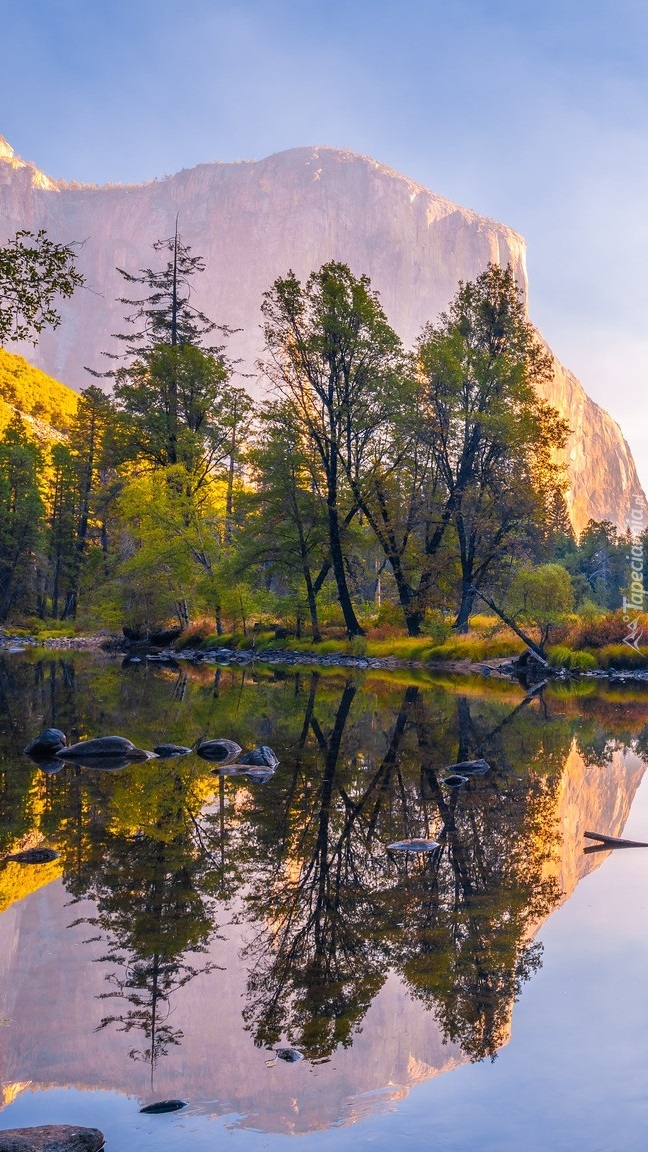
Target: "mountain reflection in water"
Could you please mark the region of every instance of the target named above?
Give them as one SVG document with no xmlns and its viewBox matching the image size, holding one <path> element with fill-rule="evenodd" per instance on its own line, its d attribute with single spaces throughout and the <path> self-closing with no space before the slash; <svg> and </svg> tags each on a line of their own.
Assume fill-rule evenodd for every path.
<svg viewBox="0 0 648 1152">
<path fill-rule="evenodd" d="M 25 1084 L 116 1088 L 146 1098 L 179 1094 L 215 1114 L 236 1111 L 246 1122 L 268 1130 L 303 1131 L 353 1120 L 406 1092 L 412 1084 L 471 1060 L 493 1057 L 509 1037 L 513 1003 L 542 959 L 533 935 L 550 912 L 604 856 L 582 856 L 583 829 L 620 833 L 643 771 L 648 703 L 547 693 L 528 699 L 514 686 L 424 681 L 418 686 L 361 675 L 202 669 L 187 673 L 143 666 L 126 669 L 82 658 L 0 663 L 2 782 L 1 854 L 43 840 L 61 852 L 62 879 L 44 884 L 36 867 L 0 871 L 0 969 L 2 979 L 0 1069 L 6 1097 Z M 140 763 L 104 775 L 72 764 L 50 777 L 19 753 L 32 735 L 46 725 L 61 727 L 72 741 L 115 731 L 146 748 L 163 740 L 191 746 L 200 734 L 231 737 L 245 748 L 270 742 L 281 760 L 275 776 L 265 783 L 215 775 L 198 757 Z M 480 757 L 492 767 L 457 790 L 441 784 L 445 765 Z M 387 853 L 386 844 L 415 837 L 438 840 L 437 852 L 419 855 Z M 292 1066 L 265 1066 L 278 1046 L 295 1047 L 306 1059 Z"/>
</svg>

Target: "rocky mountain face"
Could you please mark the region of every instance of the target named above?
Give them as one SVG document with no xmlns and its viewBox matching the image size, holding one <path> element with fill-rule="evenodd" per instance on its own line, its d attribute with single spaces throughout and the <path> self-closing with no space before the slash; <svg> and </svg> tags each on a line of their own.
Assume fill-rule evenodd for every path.
<svg viewBox="0 0 648 1152">
<path fill-rule="evenodd" d="M 526 291 L 525 242 L 515 231 L 454 204 L 370 158 L 334 148 L 298 148 L 257 161 L 205 164 L 144 185 L 94 187 L 54 181 L 19 158 L 0 136 L 0 243 L 21 227 L 45 228 L 57 242 L 79 242 L 79 265 L 88 282 L 65 307 L 61 327 L 44 335 L 32 358 L 44 370 L 78 389 L 91 382 L 83 367 L 105 368 L 102 352 L 117 349 L 112 333 L 123 330 L 123 306 L 115 301 L 126 292 L 116 266 L 132 272 L 155 264 L 152 242 L 173 234 L 177 216 L 183 240 L 206 260 L 207 270 L 196 282 L 195 304 L 218 322 L 240 330 L 230 340 L 229 351 L 246 375 L 245 385 L 258 396 L 265 386 L 255 364 L 262 351 L 260 306 L 263 292 L 291 267 L 301 279 L 330 258 L 347 262 L 355 274 L 366 272 L 379 292 L 390 322 L 409 346 L 427 323 L 449 304 L 460 280 L 471 280 L 491 261 L 512 264 L 521 287 Z M 567 451 L 570 511 L 577 531 L 592 517 L 626 525 L 633 496 L 641 490 L 631 453 L 616 422 L 588 397 L 578 380 L 555 360 L 554 379 L 545 394 L 574 429 Z"/>
</svg>

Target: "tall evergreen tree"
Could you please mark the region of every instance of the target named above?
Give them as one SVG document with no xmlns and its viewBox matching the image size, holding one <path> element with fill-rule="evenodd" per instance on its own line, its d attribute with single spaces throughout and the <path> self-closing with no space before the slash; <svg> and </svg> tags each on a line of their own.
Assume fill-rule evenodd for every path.
<svg viewBox="0 0 648 1152">
<path fill-rule="evenodd" d="M 28 435 L 20 416 L 16 413 L 8 425 L 0 442 L 0 621 L 5 621 L 13 610 L 20 606 L 30 609 L 35 605 L 38 550 L 41 543 L 44 511 L 38 483 L 38 475 L 42 460 L 38 446 Z"/>
</svg>

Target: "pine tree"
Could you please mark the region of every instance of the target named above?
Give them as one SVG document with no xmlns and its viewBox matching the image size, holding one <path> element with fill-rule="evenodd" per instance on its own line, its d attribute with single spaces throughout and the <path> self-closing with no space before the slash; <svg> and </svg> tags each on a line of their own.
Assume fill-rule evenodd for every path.
<svg viewBox="0 0 648 1152">
<path fill-rule="evenodd" d="M 0 621 L 5 621 L 11 612 L 20 606 L 31 609 L 35 600 L 38 552 L 41 541 L 44 510 L 38 484 L 38 473 L 43 460 L 38 446 L 28 435 L 20 416 L 16 413 L 6 428 L 0 444 Z"/>
</svg>

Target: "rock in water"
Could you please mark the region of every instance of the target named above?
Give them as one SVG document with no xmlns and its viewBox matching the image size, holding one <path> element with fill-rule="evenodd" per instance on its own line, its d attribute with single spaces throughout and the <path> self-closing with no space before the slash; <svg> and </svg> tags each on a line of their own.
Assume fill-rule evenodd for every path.
<svg viewBox="0 0 648 1152">
<path fill-rule="evenodd" d="M 268 746 L 261 746 L 250 751 L 239 757 L 238 763 L 255 767 L 275 769 L 279 763 L 278 758 L 272 749 Z"/>
<path fill-rule="evenodd" d="M 432 852 L 439 847 L 439 843 L 431 840 L 423 839 L 410 839 L 392 843 L 387 846 L 388 850 L 422 853 Z"/>
<path fill-rule="evenodd" d="M 467 776 L 455 773 L 453 773 L 441 779 L 441 783 L 449 787 L 456 788 L 460 787 L 467 782 L 468 778 Z"/>
<path fill-rule="evenodd" d="M 53 728 L 48 728 L 39 734 L 35 739 L 30 742 L 24 750 L 26 754 L 31 756 L 36 759 L 40 758 L 49 759 L 66 746 L 66 735 L 60 730 Z"/>
<path fill-rule="evenodd" d="M 60 857 L 60 853 L 53 849 L 42 847 L 34 847 L 17 852 L 7 856 L 3 859 L 10 861 L 26 864 L 43 864 L 51 862 Z"/>
<path fill-rule="evenodd" d="M 274 770 L 267 768 L 250 768 L 245 774 L 251 782 L 259 784 L 265 784 L 275 775 Z"/>
<path fill-rule="evenodd" d="M 470 761 L 460 762 L 446 767 L 446 772 L 461 774 L 465 776 L 476 775 L 481 775 L 486 773 L 490 770 L 490 766 L 485 759 L 481 758 Z"/>
<path fill-rule="evenodd" d="M 64 760 L 57 758 L 43 758 L 29 755 L 29 758 L 41 771 L 49 775 L 55 774 L 61 771 L 64 767 Z"/>
<path fill-rule="evenodd" d="M 163 759 L 172 758 L 188 755 L 191 751 L 191 749 L 183 746 L 178 746 L 171 744 L 161 744 L 154 747 L 153 751 L 156 756 Z"/>
<path fill-rule="evenodd" d="M 87 758 L 116 757 L 125 757 L 129 759 L 148 759 L 150 754 L 143 750 L 138 748 L 128 739 L 118 736 L 106 736 L 80 742 L 64 749 L 57 754 L 63 759 L 76 760 Z"/>
<path fill-rule="evenodd" d="M 187 1106 L 187 1102 L 177 1099 L 173 1099 L 156 1102 L 141 1108 L 139 1113 L 152 1114 L 162 1114 L 177 1111 Z"/>
<path fill-rule="evenodd" d="M 221 763 L 232 762 L 238 758 L 239 754 L 242 750 L 240 746 L 233 741 L 225 738 L 210 740 L 202 740 L 196 745 L 195 749 L 198 755 L 207 760 L 212 762 Z"/>
<path fill-rule="evenodd" d="M 123 756 L 88 756 L 84 758 L 74 758 L 68 762 L 77 767 L 99 772 L 115 771 L 132 766 L 135 761 L 131 758 Z"/>
<path fill-rule="evenodd" d="M 45 1125 L 43 1126 L 11 1129 L 0 1132 L 0 1152 L 99 1152 L 106 1140 L 102 1132 L 95 1128 L 65 1125 Z"/>
<path fill-rule="evenodd" d="M 302 1053 L 297 1050 L 290 1048 L 279 1048 L 274 1051 L 277 1058 L 285 1062 L 292 1063 L 300 1061 L 303 1059 Z"/>
</svg>

